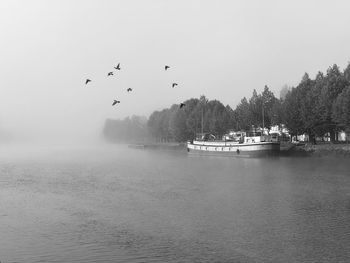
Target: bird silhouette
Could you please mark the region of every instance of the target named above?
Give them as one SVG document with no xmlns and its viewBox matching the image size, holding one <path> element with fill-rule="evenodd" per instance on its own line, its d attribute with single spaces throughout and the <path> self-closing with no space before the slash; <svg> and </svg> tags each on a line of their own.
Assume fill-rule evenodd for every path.
<svg viewBox="0 0 350 263">
<path fill-rule="evenodd" d="M 120 103 L 120 101 L 116 100 L 115 99 L 112 105 L 113 106 L 117 104 L 118 103 Z"/>
<path fill-rule="evenodd" d="M 113 74 L 113 72 L 109 72 L 107 76 L 112 76 Z"/>
<path fill-rule="evenodd" d="M 120 67 L 120 63 L 118 63 L 117 67 L 113 67 L 117 70 L 118 70 L 122 69 Z"/>
<path fill-rule="evenodd" d="M 87 84 L 92 81 L 90 79 L 86 79 L 85 85 L 86 84 Z"/>
<path fill-rule="evenodd" d="M 169 69 L 170 67 L 171 66 L 165 65 L 165 70 Z"/>
<path fill-rule="evenodd" d="M 128 88 L 127 91 L 128 92 L 132 91 L 132 88 Z"/>
<path fill-rule="evenodd" d="M 173 83 L 172 85 L 172 89 L 173 88 L 178 85 L 177 83 Z"/>
<path fill-rule="evenodd" d="M 187 104 L 181 103 L 180 102 L 180 107 L 179 105 L 180 109 L 186 105 Z"/>
</svg>

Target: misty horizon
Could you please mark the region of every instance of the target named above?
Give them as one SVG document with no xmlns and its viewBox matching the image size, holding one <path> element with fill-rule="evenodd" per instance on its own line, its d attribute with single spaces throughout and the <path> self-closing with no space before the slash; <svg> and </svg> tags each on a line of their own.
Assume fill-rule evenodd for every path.
<svg viewBox="0 0 350 263">
<path fill-rule="evenodd" d="M 350 262 L 350 161 L 350 33 L 350 0 L 247 1 L 235 0 L 128 0 L 1 0 L 0 5 L 0 246 L 0 263 L 21 262 L 112 262 L 246 262 Z"/>
<path fill-rule="evenodd" d="M 0 81 L 0 128 L 3 138 L 10 137 L 18 139 L 48 140 L 55 138 L 62 141 L 86 138 L 97 138 L 106 119 L 122 119 L 134 115 L 149 116 L 153 111 L 163 109 L 186 100 L 204 95 L 210 99 L 216 99 L 234 108 L 243 97 L 249 97 L 255 88 L 260 93 L 266 84 L 278 98 L 280 89 L 285 85 L 296 86 L 306 71 L 312 78 L 320 71 L 325 72 L 330 65 L 337 64 L 342 71 L 349 62 L 350 35 L 345 33 L 350 19 L 347 13 L 350 6 L 347 1 L 339 1 L 335 4 L 327 1 L 295 1 L 291 2 L 269 1 L 262 3 L 255 1 L 249 3 L 225 1 L 214 3 L 207 1 L 154 1 L 150 2 L 136 1 L 125 2 L 119 1 L 37 1 L 4 1 L 0 10 L 2 39 L 0 46 L 2 77 Z M 107 73 L 113 70 L 119 62 L 122 70 L 107 78 Z M 115 107 L 110 106 L 115 99 L 122 101 Z M 179 83 L 175 89 L 170 86 L 173 82 Z M 164 65 L 169 65 L 170 69 L 164 71 Z M 86 78 L 93 80 L 85 85 Z M 133 88 L 132 92 L 127 92 L 127 88 Z"/>
</svg>

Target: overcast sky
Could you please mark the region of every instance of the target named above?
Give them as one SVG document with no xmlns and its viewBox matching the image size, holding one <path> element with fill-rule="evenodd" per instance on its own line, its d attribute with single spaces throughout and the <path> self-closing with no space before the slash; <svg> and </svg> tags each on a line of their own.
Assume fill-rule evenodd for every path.
<svg viewBox="0 0 350 263">
<path fill-rule="evenodd" d="M 148 116 L 152 112 L 193 97 L 198 97 L 203 94 L 210 99 L 217 99 L 234 108 L 243 96 L 249 97 L 254 89 L 261 91 L 266 83 L 278 97 L 280 88 L 285 84 L 297 85 L 305 71 L 313 78 L 319 69 L 324 72 L 335 62 L 343 70 L 350 60 L 350 1 L 280 1 L 223 1 L 159 0 L 121 1 L 85 0 L 29 1 L 1 0 L 0 5 L 0 128 L 18 134 L 38 135 L 51 134 L 69 136 L 79 136 L 97 134 L 106 118 L 123 118 L 132 114 Z M 120 61 L 122 70 L 111 77 L 106 76 Z M 122 102 L 115 107 L 110 106 L 115 98 Z M 171 88 L 172 81 L 179 84 L 175 90 Z M 168 72 L 163 71 L 166 64 L 172 66 Z M 86 77 L 93 80 L 88 85 L 84 84 Z M 132 93 L 125 92 L 128 87 L 133 89 Z"/>
</svg>

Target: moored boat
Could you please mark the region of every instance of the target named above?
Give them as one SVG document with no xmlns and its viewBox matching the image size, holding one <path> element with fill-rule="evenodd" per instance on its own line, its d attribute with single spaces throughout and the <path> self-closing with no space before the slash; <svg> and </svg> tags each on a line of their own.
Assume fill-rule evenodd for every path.
<svg viewBox="0 0 350 263">
<path fill-rule="evenodd" d="M 269 135 L 265 135 L 258 132 L 232 132 L 232 133 L 224 135 L 222 139 L 216 139 L 216 137 L 210 134 L 200 134 L 195 140 L 187 142 L 187 151 L 190 153 L 208 155 L 217 155 L 240 156 L 263 155 L 277 154 L 280 150 L 280 142 Z"/>
</svg>

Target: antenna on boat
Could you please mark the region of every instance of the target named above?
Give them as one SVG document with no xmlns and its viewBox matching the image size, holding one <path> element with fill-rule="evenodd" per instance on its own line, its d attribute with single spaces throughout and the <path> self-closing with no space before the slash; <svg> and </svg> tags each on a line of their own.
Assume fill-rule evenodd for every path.
<svg viewBox="0 0 350 263">
<path fill-rule="evenodd" d="M 263 100 L 262 111 L 262 127 L 263 125 L 262 130 L 262 134 L 264 134 L 264 102 Z"/>
<path fill-rule="evenodd" d="M 203 116 L 204 112 L 203 114 L 204 110 L 202 107 L 201 123 L 201 132 L 203 135 Z"/>
<path fill-rule="evenodd" d="M 201 108 L 202 108 L 201 115 L 201 130 L 202 136 L 204 132 L 203 128 L 204 130 L 204 110 L 207 103 L 208 102 L 204 95 L 203 94 L 200 98 Z"/>
<path fill-rule="evenodd" d="M 262 130 L 262 135 L 264 135 L 264 125 L 265 127 L 264 122 L 264 98 L 262 94 L 262 127 L 263 125 Z M 266 84 L 265 87 L 266 88 L 268 89 L 268 87 Z"/>
</svg>

